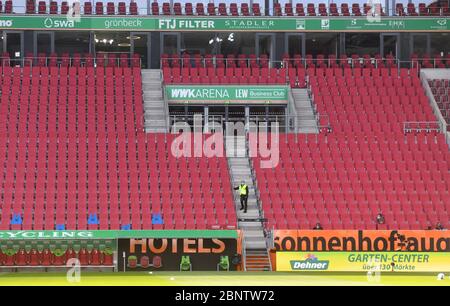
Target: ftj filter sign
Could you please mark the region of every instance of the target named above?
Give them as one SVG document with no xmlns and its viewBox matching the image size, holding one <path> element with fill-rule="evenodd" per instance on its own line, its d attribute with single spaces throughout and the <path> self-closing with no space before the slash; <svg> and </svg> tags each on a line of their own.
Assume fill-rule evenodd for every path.
<svg viewBox="0 0 450 306">
<path fill-rule="evenodd" d="M 165 87 L 165 93 L 167 101 L 174 103 L 209 103 L 213 102 L 220 103 L 264 103 L 283 104 L 288 102 L 288 86 L 192 86 L 170 85 Z"/>
</svg>

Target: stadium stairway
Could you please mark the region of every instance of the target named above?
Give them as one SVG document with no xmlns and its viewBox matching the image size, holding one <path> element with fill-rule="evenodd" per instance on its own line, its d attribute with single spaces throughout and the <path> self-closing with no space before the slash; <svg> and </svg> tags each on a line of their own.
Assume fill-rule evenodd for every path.
<svg viewBox="0 0 450 306">
<path fill-rule="evenodd" d="M 245 265 L 247 271 L 265 271 L 270 270 L 270 260 L 267 251 L 267 247 L 264 229 L 262 222 L 262 217 L 257 200 L 257 184 L 252 170 L 250 161 L 245 151 L 239 148 L 235 150 L 231 149 L 230 143 L 227 141 L 227 151 L 228 161 L 232 183 L 235 187 L 244 182 L 249 186 L 249 192 L 248 207 L 247 214 L 240 210 L 240 197 L 236 192 L 235 202 L 238 220 L 238 228 L 243 231 L 245 239 Z M 239 139 L 237 139 L 236 143 L 239 143 Z"/>
<path fill-rule="evenodd" d="M 267 251 L 268 250 L 263 249 L 265 250 L 248 250 L 246 254 L 246 262 L 245 260 L 246 267 L 246 271 L 252 272 L 271 271 L 271 265 L 270 256 L 268 256 Z"/>
<path fill-rule="evenodd" d="M 313 104 L 309 96 L 307 89 L 292 89 L 293 99 L 293 104 L 295 115 L 298 118 L 297 123 L 298 131 L 299 133 L 308 134 L 314 133 L 315 134 L 319 133 L 319 129 L 317 125 L 317 122 L 314 109 Z"/>
<path fill-rule="evenodd" d="M 149 133 L 164 133 L 168 131 L 167 122 L 167 116 L 168 112 L 167 105 L 163 97 L 162 91 L 161 72 L 158 68 L 152 70 L 148 69 L 146 70 L 142 70 L 142 83 L 143 93 L 144 111 L 145 130 Z"/>
</svg>

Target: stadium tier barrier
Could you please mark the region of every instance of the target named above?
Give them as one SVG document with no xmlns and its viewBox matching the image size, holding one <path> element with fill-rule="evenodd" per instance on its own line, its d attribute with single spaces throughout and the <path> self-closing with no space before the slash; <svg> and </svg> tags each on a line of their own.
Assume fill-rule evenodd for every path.
<svg viewBox="0 0 450 306">
<path fill-rule="evenodd" d="M 49 54 L 41 53 L 36 56 L 32 53 L 28 53 L 22 58 L 10 58 L 9 53 L 4 52 L 0 58 L 0 65 L 6 67 L 85 67 L 110 67 L 114 68 L 118 67 L 123 68 L 129 68 L 127 67 L 137 68 L 141 67 L 142 62 L 139 54 L 117 53 L 112 52 L 104 53 L 97 53 L 96 55 L 75 53 L 71 55 L 67 53 L 60 54 L 54 53 Z"/>
<path fill-rule="evenodd" d="M 219 54 L 215 55 L 209 54 L 203 55 L 197 54 L 193 55 L 185 54 L 178 56 L 171 54 L 162 54 L 160 63 L 161 69 L 168 68 L 289 68 L 293 67 L 298 68 L 339 68 L 390 68 L 394 67 L 403 68 L 443 68 L 450 67 L 450 55 L 442 56 L 439 54 L 432 56 L 425 54 L 412 54 L 410 61 L 402 61 L 390 55 L 383 58 L 380 54 L 371 55 L 367 54 L 360 55 L 356 54 L 349 55 L 343 54 L 338 58 L 334 55 L 327 55 L 319 54 L 315 56 L 308 54 L 304 57 L 299 54 L 283 54 L 281 61 L 277 61 L 271 60 L 267 54 L 263 54 L 258 57 L 254 54 L 231 54 L 227 55 Z"/>
</svg>

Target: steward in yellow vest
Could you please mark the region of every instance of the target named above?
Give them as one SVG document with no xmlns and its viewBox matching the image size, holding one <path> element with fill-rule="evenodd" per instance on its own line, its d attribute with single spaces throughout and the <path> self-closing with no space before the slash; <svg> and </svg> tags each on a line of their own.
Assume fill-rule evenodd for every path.
<svg viewBox="0 0 450 306">
<path fill-rule="evenodd" d="M 234 190 L 239 190 L 240 196 L 241 207 L 240 210 L 244 210 L 244 213 L 247 213 L 248 199 L 249 191 L 248 186 L 244 183 L 246 182 L 242 182 L 239 186 L 234 188 Z"/>
</svg>

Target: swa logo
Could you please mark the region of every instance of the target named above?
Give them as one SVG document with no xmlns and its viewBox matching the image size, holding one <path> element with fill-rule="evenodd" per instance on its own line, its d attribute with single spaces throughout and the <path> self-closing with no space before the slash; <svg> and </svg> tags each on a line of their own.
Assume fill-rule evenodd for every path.
<svg viewBox="0 0 450 306">
<path fill-rule="evenodd" d="M 44 26 L 47 28 L 74 28 L 74 20 L 70 20 L 66 19 L 62 20 L 54 20 L 50 18 L 46 18 L 44 21 Z"/>
</svg>

